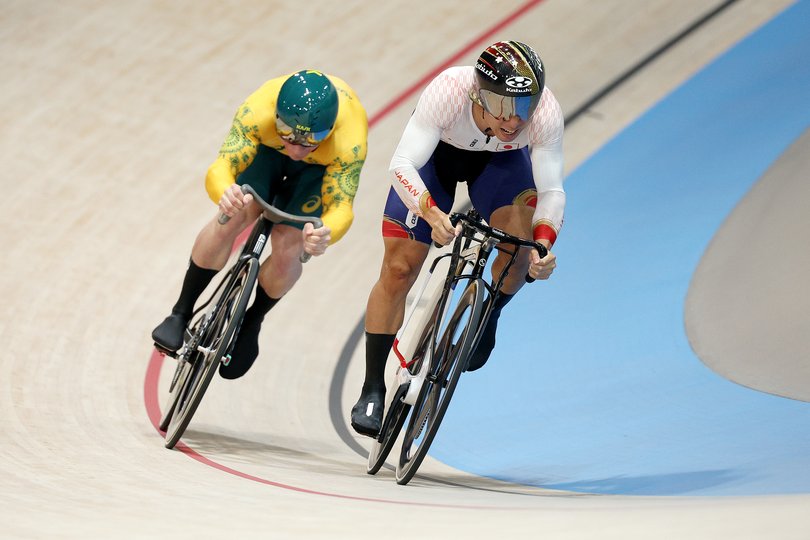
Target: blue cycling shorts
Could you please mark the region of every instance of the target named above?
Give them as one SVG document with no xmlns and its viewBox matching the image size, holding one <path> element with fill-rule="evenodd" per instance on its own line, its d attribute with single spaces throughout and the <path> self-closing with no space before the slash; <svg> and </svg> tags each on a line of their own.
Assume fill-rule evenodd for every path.
<svg viewBox="0 0 810 540">
<path fill-rule="evenodd" d="M 467 182 L 469 195 L 473 206 L 488 223 L 492 213 L 503 206 L 516 205 L 536 207 L 537 194 L 533 178 L 528 148 L 501 152 L 472 151 L 459 149 L 441 141 L 429 161 L 418 171 L 437 206 L 447 214 L 452 209 L 456 187 L 459 182 Z M 393 187 L 391 187 L 384 211 L 382 230 L 383 236 L 407 238 L 430 244 L 431 240 L 431 226 L 423 219 L 419 218 L 405 206 Z"/>
</svg>

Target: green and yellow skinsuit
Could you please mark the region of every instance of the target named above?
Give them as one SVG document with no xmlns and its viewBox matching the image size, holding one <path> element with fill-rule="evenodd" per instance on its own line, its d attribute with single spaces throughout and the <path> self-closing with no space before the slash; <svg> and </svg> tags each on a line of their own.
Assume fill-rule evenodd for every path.
<svg viewBox="0 0 810 540">
<path fill-rule="evenodd" d="M 325 225 L 331 229 L 331 243 L 338 241 L 348 230 L 353 220 L 353 202 L 359 183 L 359 176 L 366 157 L 368 127 L 367 114 L 355 93 L 342 79 L 327 75 L 336 88 L 339 98 L 338 114 L 333 131 L 319 146 L 301 161 L 301 165 L 314 165 L 317 176 L 323 171 L 320 181 L 320 193 L 311 193 L 299 201 L 295 201 L 301 208 L 285 208 L 289 212 L 295 214 L 311 213 L 316 206 Z M 236 113 L 229 133 L 220 150 L 217 158 L 207 171 L 206 188 L 211 199 L 217 204 L 223 194 L 254 161 L 259 153 L 264 155 L 263 161 L 269 163 L 268 159 L 280 162 L 277 158 L 288 155 L 276 130 L 276 105 L 280 88 L 289 76 L 285 75 L 268 81 L 246 99 Z M 272 174 L 289 173 L 285 164 L 273 163 Z M 294 170 L 298 170 L 295 163 L 288 163 Z M 288 157 L 284 162 L 293 162 Z M 269 182 L 277 181 L 272 177 Z"/>
</svg>

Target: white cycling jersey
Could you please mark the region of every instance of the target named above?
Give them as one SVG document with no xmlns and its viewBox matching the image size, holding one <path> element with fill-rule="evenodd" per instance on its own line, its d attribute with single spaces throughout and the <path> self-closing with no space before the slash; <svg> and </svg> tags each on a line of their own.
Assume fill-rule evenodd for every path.
<svg viewBox="0 0 810 540">
<path fill-rule="evenodd" d="M 394 188 L 409 210 L 421 217 L 429 207 L 430 195 L 417 171 L 427 163 L 440 140 L 459 148 L 471 151 L 511 151 L 529 146 L 534 182 L 539 196 L 533 218 L 534 238 L 549 238 L 553 242 L 563 223 L 564 206 L 562 141 L 564 124 L 562 112 L 558 102 L 549 88 L 545 88 L 539 105 L 535 110 L 528 124 L 513 142 L 503 142 L 496 137 L 483 134 L 473 121 L 470 92 L 475 86 L 475 72 L 472 66 L 449 67 L 430 82 L 421 95 L 416 108 L 405 129 L 389 166 Z M 540 232 L 547 226 L 553 231 Z"/>
</svg>

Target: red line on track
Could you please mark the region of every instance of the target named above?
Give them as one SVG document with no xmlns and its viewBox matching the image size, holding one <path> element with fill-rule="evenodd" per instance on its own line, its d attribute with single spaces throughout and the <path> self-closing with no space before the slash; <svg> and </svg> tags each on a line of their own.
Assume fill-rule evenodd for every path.
<svg viewBox="0 0 810 540">
<path fill-rule="evenodd" d="M 445 69 L 455 64 L 463 57 L 485 40 L 519 18 L 531 9 L 542 2 L 544 0 L 530 0 L 523 4 L 522 6 L 492 27 L 475 38 L 443 63 L 407 89 L 370 118 L 369 123 L 370 128 L 374 126 L 424 86 L 431 80 Z"/>
<path fill-rule="evenodd" d="M 486 31 L 475 38 L 444 62 L 400 94 L 369 119 L 369 128 L 371 128 L 401 105 L 443 70 L 455 64 L 462 57 L 467 54 L 482 42 L 519 18 L 545 0 L 530 0 Z M 456 508 L 480 508 L 495 509 L 491 507 L 414 502 L 362 497 L 317 491 L 268 480 L 239 471 L 218 463 L 200 454 L 182 442 L 178 442 L 175 448 L 198 462 L 230 474 L 256 482 L 297 492 L 352 500 L 422 506 Z M 158 384 L 164 356 L 154 349 L 146 369 L 144 385 L 144 402 L 148 417 L 155 428 L 160 434 L 164 434 L 158 427 L 161 414 L 158 395 Z"/>
<path fill-rule="evenodd" d="M 458 508 L 477 508 L 482 509 L 489 507 L 479 506 L 443 504 L 429 504 L 418 502 L 402 501 L 377 498 L 371 498 L 319 491 L 295 486 L 274 481 L 252 475 L 216 462 L 200 454 L 181 441 L 176 444 L 175 449 L 185 454 L 189 457 L 199 462 L 232 475 L 263 484 L 298 492 L 303 493 L 360 501 L 437 507 Z M 158 388 L 158 383 L 164 356 L 154 349 L 146 371 L 144 390 L 144 399 L 148 416 L 152 424 L 160 434 L 164 434 L 158 427 L 161 414 L 157 392 Z"/>
</svg>

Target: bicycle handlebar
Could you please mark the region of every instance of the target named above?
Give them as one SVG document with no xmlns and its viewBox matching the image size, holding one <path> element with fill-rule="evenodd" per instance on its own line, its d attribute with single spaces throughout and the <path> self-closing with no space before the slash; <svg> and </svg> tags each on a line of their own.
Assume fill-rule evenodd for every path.
<svg viewBox="0 0 810 540">
<path fill-rule="evenodd" d="M 309 217 L 293 215 L 280 210 L 268 203 L 260 196 L 256 192 L 250 185 L 246 184 L 240 186 L 243 193 L 251 195 L 263 210 L 264 217 L 275 224 L 285 221 L 302 224 L 308 223 L 312 223 L 315 228 L 319 228 L 323 226 L 323 222 L 319 217 L 313 216 Z M 230 220 L 230 216 L 221 213 L 218 219 L 219 224 L 224 225 Z M 308 253 L 304 252 L 300 258 L 302 263 L 307 262 L 312 256 Z"/>
<path fill-rule="evenodd" d="M 454 212 L 450 216 L 451 225 L 456 226 L 459 221 L 465 221 L 476 230 L 496 239 L 500 242 L 508 243 L 513 245 L 533 248 L 537 250 L 541 258 L 545 257 L 548 252 L 547 248 L 543 245 L 537 242 L 523 239 L 509 234 L 502 230 L 491 227 L 468 215 Z"/>
<path fill-rule="evenodd" d="M 465 214 L 453 212 L 449 217 L 451 223 L 454 227 L 461 221 L 463 221 L 476 230 L 499 241 L 517 246 L 528 247 L 536 249 L 541 258 L 547 257 L 548 249 L 543 245 L 537 242 L 523 239 L 509 234 L 504 231 L 486 225 L 478 218 Z M 529 284 L 536 280 L 527 274 L 525 279 Z M 434 242 L 435 247 L 443 247 L 439 245 Z"/>
</svg>

